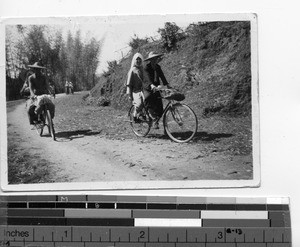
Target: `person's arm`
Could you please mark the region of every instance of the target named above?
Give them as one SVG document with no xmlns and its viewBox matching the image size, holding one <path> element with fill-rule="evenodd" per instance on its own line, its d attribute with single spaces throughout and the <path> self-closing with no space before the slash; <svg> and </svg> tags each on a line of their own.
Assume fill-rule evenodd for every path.
<svg viewBox="0 0 300 247">
<path fill-rule="evenodd" d="M 28 81 L 29 86 L 30 94 L 31 97 L 35 96 L 35 91 L 33 87 L 33 77 L 31 76 L 29 76 Z"/>
<path fill-rule="evenodd" d="M 132 75 L 133 73 L 131 69 L 128 73 L 127 77 L 126 88 L 126 94 L 128 95 L 130 100 L 132 101 L 133 100 L 132 89 L 132 77 L 133 77 Z"/>
<path fill-rule="evenodd" d="M 146 89 L 149 91 L 155 91 L 156 87 L 154 84 L 154 72 L 152 68 L 151 69 L 150 65 L 148 65 L 145 70 L 146 78 L 148 82 L 147 85 Z"/>
<path fill-rule="evenodd" d="M 168 82 L 166 79 L 164 74 L 160 66 L 157 66 L 157 72 L 159 77 L 162 81 L 163 85 L 168 86 L 169 83 Z"/>
</svg>

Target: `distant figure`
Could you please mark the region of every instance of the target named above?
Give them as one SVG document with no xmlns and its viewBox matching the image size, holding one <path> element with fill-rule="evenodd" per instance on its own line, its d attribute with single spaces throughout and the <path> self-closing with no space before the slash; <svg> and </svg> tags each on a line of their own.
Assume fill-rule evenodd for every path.
<svg viewBox="0 0 300 247">
<path fill-rule="evenodd" d="M 68 94 L 69 92 L 69 83 L 66 79 L 65 86 L 65 93 Z"/>
<path fill-rule="evenodd" d="M 68 84 L 69 89 L 69 93 L 75 94 L 74 93 L 73 88 L 73 84 L 70 80 L 69 82 L 69 86 Z"/>
<path fill-rule="evenodd" d="M 29 119 L 30 124 L 33 125 L 37 120 L 38 122 L 37 114 L 36 116 L 35 111 L 36 105 L 34 104 L 35 102 L 35 96 L 39 96 L 45 94 L 49 94 L 50 90 L 48 83 L 45 76 L 42 74 L 41 70 L 46 68 L 41 66 L 40 66 L 37 62 L 32 65 L 29 65 L 33 72 L 33 74 L 28 77 L 28 84 L 30 92 L 30 98 L 27 103 L 27 111 Z"/>
<path fill-rule="evenodd" d="M 144 101 L 143 86 L 143 82 L 144 78 L 143 73 L 143 58 L 141 54 L 140 53 L 136 53 L 133 57 L 130 70 L 129 70 L 126 84 L 127 88 L 126 92 L 132 102 L 134 106 L 134 110 L 133 114 L 135 123 L 139 121 L 138 120 L 137 116 L 141 109 Z"/>
<path fill-rule="evenodd" d="M 50 84 L 50 86 L 49 84 L 50 90 L 54 98 L 56 97 L 55 94 L 55 85 L 54 84 Z"/>
<path fill-rule="evenodd" d="M 162 116 L 163 112 L 163 103 L 161 97 L 161 95 L 159 91 L 157 91 L 156 87 L 160 85 L 162 80 L 163 85 L 169 86 L 169 85 L 165 77 L 160 65 L 157 64 L 162 60 L 162 58 L 163 54 L 157 54 L 153 52 L 150 52 L 147 59 L 143 60 L 145 61 L 149 61 L 145 68 L 146 74 L 150 81 L 150 85 L 146 88 L 146 91 L 150 94 L 147 98 L 145 102 L 149 110 L 150 116 L 153 118 L 154 122 L 154 128 L 157 129 L 159 128 L 158 123 L 159 118 Z"/>
</svg>

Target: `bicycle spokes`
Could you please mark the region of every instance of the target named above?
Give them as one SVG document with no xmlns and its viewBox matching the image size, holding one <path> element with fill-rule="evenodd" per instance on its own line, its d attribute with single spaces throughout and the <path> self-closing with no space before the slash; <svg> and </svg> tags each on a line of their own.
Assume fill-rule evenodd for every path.
<svg viewBox="0 0 300 247">
<path fill-rule="evenodd" d="M 132 106 L 129 111 L 129 114 L 130 122 L 132 130 L 136 136 L 142 137 L 147 135 L 149 133 L 151 126 L 151 121 L 145 110 L 143 109 L 140 113 L 136 114 L 138 116 L 134 117 L 134 106 Z"/>
<path fill-rule="evenodd" d="M 177 142 L 186 142 L 192 139 L 195 134 L 197 131 L 197 118 L 195 114 L 191 109 L 191 108 L 186 105 L 182 104 L 176 104 L 168 108 L 164 117 L 164 123 L 166 131 L 166 132 L 171 139 Z"/>
</svg>

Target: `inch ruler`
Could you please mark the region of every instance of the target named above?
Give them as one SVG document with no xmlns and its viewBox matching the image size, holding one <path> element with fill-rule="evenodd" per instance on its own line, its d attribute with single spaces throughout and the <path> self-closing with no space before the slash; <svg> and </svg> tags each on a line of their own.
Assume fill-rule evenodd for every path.
<svg viewBox="0 0 300 247">
<path fill-rule="evenodd" d="M 289 200 L 285 198 L 247 198 L 183 197 L 129 196 L 82 195 L 45 196 L 0 196 L 0 246 L 21 247 L 153 247 L 291 247 L 291 224 L 289 206 Z"/>
</svg>

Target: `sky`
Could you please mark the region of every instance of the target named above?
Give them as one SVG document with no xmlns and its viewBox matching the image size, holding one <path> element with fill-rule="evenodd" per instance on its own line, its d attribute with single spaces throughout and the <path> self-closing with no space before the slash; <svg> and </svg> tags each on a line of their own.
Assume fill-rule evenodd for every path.
<svg viewBox="0 0 300 247">
<path fill-rule="evenodd" d="M 104 39 L 104 41 L 100 57 L 100 61 L 97 72 L 100 73 L 106 69 L 108 61 L 116 60 L 118 61 L 130 51 L 129 43 L 132 37 L 136 35 L 140 38 L 151 37 L 157 38 L 161 35 L 157 32 L 159 28 L 163 28 L 165 22 L 170 21 L 174 22 L 180 27 L 184 28 L 192 22 L 197 22 L 197 18 L 181 18 L 178 17 L 168 18 L 164 16 L 124 16 L 120 17 L 114 16 L 116 17 L 110 17 L 103 19 L 92 18 L 89 20 L 79 22 L 73 27 L 80 28 L 83 34 L 85 33 L 89 33 L 98 40 Z"/>
</svg>

